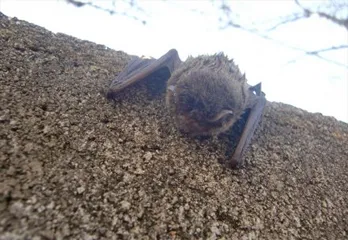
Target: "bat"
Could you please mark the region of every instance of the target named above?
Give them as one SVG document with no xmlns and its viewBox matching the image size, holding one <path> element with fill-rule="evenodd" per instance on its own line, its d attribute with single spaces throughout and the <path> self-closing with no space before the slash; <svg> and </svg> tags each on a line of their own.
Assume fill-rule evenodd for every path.
<svg viewBox="0 0 348 240">
<path fill-rule="evenodd" d="M 242 74 L 237 65 L 225 55 L 221 53 L 213 55 L 203 55 L 196 57 L 189 57 L 184 63 L 180 59 L 177 50 L 172 49 L 158 59 L 140 57 L 134 57 L 120 74 L 112 81 L 107 94 L 107 98 L 112 99 L 121 91 L 153 74 L 162 69 L 167 68 L 170 73 L 169 79 L 162 79 L 167 82 L 166 93 L 166 105 L 175 121 L 175 124 L 179 131 L 190 136 L 215 136 L 228 130 L 236 123 L 247 110 L 250 110 L 249 114 L 235 150 L 230 159 L 227 160 L 227 165 L 232 168 L 236 168 L 242 165 L 243 161 L 243 156 L 249 144 L 263 113 L 266 102 L 265 95 L 261 90 L 261 83 L 253 86 L 248 85 L 245 74 Z"/>
</svg>

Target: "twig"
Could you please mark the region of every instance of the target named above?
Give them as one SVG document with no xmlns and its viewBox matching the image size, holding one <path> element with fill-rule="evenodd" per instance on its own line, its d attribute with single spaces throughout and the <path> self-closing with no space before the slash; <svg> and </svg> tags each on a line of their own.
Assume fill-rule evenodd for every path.
<svg viewBox="0 0 348 240">
<path fill-rule="evenodd" d="M 347 48 L 348 48 L 348 45 L 342 45 L 338 46 L 333 46 L 328 48 L 312 51 L 307 51 L 306 54 L 311 55 L 316 55 L 320 53 L 329 51 L 342 49 Z"/>
<path fill-rule="evenodd" d="M 269 32 L 274 30 L 283 25 L 287 24 L 291 22 L 293 22 L 306 18 L 308 18 L 308 16 L 303 14 L 304 13 L 294 13 L 293 15 L 289 15 L 285 17 L 285 19 L 281 21 L 272 27 L 266 30 L 267 31 Z"/>
<path fill-rule="evenodd" d="M 239 24 L 234 22 L 231 18 L 231 12 L 232 12 L 229 6 L 226 7 L 226 5 L 223 1 L 221 8 L 223 12 L 229 19 L 227 23 L 222 29 L 224 29 L 228 27 L 233 27 L 247 32 L 255 35 L 262 38 L 273 42 L 281 46 L 297 51 L 303 52 L 304 54 L 314 56 L 320 59 L 335 65 L 342 67 L 348 68 L 348 65 L 335 61 L 326 58 L 320 55 L 319 53 L 327 51 L 336 50 L 346 48 L 348 48 L 348 46 L 346 45 L 336 46 L 324 49 L 313 51 L 308 51 L 304 49 L 287 44 L 284 42 L 277 40 L 273 38 L 268 35 L 262 34 L 261 32 L 254 28 L 247 28 Z M 302 14 L 302 15 L 305 19 L 305 17 L 310 17 L 312 13 L 307 11 Z M 294 63 L 295 59 L 290 61 Z M 296 21 L 295 17 L 293 21 Z M 282 23 L 285 24 L 286 22 Z"/>
<path fill-rule="evenodd" d="M 330 15 L 324 12 L 318 11 L 314 12 L 309 9 L 306 8 L 301 5 L 298 0 L 294 0 L 297 5 L 303 10 L 305 15 L 311 15 L 316 14 L 321 17 L 325 18 L 337 24 L 338 25 L 342 26 L 346 28 L 347 31 L 348 29 L 348 17 L 345 19 L 340 19 L 332 15 Z"/>
<path fill-rule="evenodd" d="M 104 11 L 110 14 L 111 15 L 120 15 L 132 18 L 133 19 L 140 22 L 145 25 L 147 21 L 143 20 L 142 20 L 135 16 L 132 16 L 130 15 L 125 12 L 118 12 L 114 10 L 106 8 L 104 8 L 91 2 L 82 2 L 78 0 L 64 0 L 68 3 L 72 4 L 77 7 L 81 7 L 88 6 L 92 7 L 96 9 Z M 139 11 L 143 11 L 141 8 L 137 7 L 134 0 L 130 0 L 129 5 L 133 8 L 135 8 Z M 115 8 L 115 1 L 113 1 L 112 4 Z"/>
</svg>

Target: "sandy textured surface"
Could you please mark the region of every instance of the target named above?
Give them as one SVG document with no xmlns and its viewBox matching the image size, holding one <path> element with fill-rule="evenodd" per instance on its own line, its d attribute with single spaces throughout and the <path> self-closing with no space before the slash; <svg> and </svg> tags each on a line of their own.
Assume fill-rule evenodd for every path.
<svg viewBox="0 0 348 240">
<path fill-rule="evenodd" d="M 320 114 L 311 114 L 291 106 L 278 103 L 267 103 L 262 126 L 258 131 L 246 156 L 246 167 L 240 170 L 228 170 L 221 163 L 228 149 L 228 136 L 222 136 L 218 139 L 191 139 L 179 134 L 165 108 L 163 94 L 154 94 L 146 83 L 135 86 L 113 103 L 105 100 L 104 93 L 111 81 L 122 69 L 129 58 L 125 53 L 115 51 L 96 44 L 61 34 L 54 34 L 42 28 L 17 19 L 10 19 L 0 14 L 0 218 L 0 239 L 348 239 L 348 125 Z"/>
</svg>

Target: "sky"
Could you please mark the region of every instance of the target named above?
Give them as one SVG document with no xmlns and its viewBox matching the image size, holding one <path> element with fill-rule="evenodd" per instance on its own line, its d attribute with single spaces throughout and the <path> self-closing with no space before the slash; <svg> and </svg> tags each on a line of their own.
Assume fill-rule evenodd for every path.
<svg viewBox="0 0 348 240">
<path fill-rule="evenodd" d="M 0 11 L 8 16 L 19 18 L 43 27 L 55 33 L 60 32 L 74 36 L 81 39 L 103 44 L 110 48 L 139 56 L 144 55 L 158 58 L 172 48 L 177 49 L 182 60 L 186 59 L 189 55 L 196 56 L 202 54 L 213 54 L 217 52 L 223 52 L 234 59 L 246 76 L 250 85 L 262 82 L 263 90 L 266 94 L 267 100 L 286 103 L 306 110 L 310 112 L 319 112 L 328 116 L 333 116 L 339 120 L 348 122 L 348 68 L 327 62 L 312 56 L 307 56 L 294 48 L 299 48 L 311 51 L 338 45 L 348 44 L 348 33 L 345 29 L 319 17 L 314 17 L 285 25 L 267 34 L 278 41 L 269 41 L 251 33 L 230 27 L 222 28 L 225 21 L 219 21 L 220 13 L 216 2 L 200 0 L 182 1 L 146 0 L 140 1 L 138 6 L 144 10 L 133 9 L 121 1 L 116 1 L 116 9 L 120 12 L 125 11 L 129 16 L 123 16 L 122 14 L 110 15 L 102 11 L 87 7 L 77 8 L 61 0 L 0 0 Z M 290 0 L 277 1 L 273 0 L 237 0 L 229 2 L 233 12 L 238 14 L 235 19 L 245 26 L 264 28 L 278 21 L 279 17 L 298 10 L 297 6 Z M 348 49 L 328 52 L 324 56 L 331 60 L 348 66 Z M 109 8 L 110 1 L 93 1 Z M 304 4 L 316 4 L 321 2 L 312 0 Z M 135 20 L 130 16 L 135 16 L 141 20 Z M 146 20 L 146 25 L 142 24 L 142 20 Z"/>
</svg>

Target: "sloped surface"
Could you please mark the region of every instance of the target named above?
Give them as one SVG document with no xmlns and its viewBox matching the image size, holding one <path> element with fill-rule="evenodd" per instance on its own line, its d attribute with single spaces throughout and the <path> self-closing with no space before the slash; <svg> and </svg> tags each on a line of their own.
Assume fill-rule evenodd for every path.
<svg viewBox="0 0 348 240">
<path fill-rule="evenodd" d="M 348 229 L 348 125 L 320 114 L 311 114 L 288 105 L 268 102 L 262 126 L 246 156 L 246 167 L 240 170 L 228 170 L 220 164 L 227 150 L 228 139 L 225 135 L 218 139 L 191 139 L 181 135 L 177 132 L 165 108 L 163 95 L 153 95 L 145 83 L 132 87 L 113 103 L 106 100 L 103 94 L 112 80 L 125 65 L 129 58 L 126 54 L 108 49 L 103 46 L 80 40 L 61 34 L 54 34 L 42 28 L 14 18 L 10 19 L 0 13 L 0 165 L 0 239 L 122 239 L 331 239 L 347 239 Z"/>
</svg>

